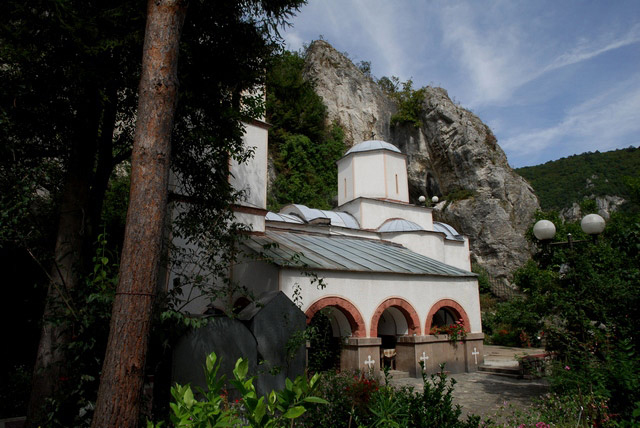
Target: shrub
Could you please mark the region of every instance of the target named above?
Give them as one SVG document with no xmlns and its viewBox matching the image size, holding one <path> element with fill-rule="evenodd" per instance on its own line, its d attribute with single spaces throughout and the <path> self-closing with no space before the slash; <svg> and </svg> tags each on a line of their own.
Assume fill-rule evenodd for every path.
<svg viewBox="0 0 640 428">
<path fill-rule="evenodd" d="M 203 399 L 197 400 L 190 386 L 177 385 L 170 390 L 174 400 L 170 405 L 172 411 L 171 422 L 175 427 L 187 427 L 191 428 L 247 426 L 254 427 L 283 427 L 292 425 L 292 420 L 299 417 L 315 404 L 328 404 L 325 400 L 312 395 L 316 389 L 320 375 L 316 374 L 309 381 L 303 376 L 297 377 L 293 382 L 287 378 L 285 388 L 279 392 L 272 391 L 267 397 L 258 397 L 254 384 L 254 377 L 247 379 L 248 363 L 246 359 L 239 359 L 233 371 L 234 377 L 230 382 L 242 397 L 234 403 L 229 403 L 224 387 L 225 380 L 224 376 L 218 377 L 220 365 L 215 352 L 206 357 L 206 370 L 207 391 L 199 391 Z M 148 422 L 147 427 L 160 427 L 163 423 L 155 424 Z"/>
<path fill-rule="evenodd" d="M 479 426 L 480 417 L 472 416 L 465 421 L 461 420 L 461 410 L 459 405 L 454 405 L 452 396 L 455 380 L 448 378 L 442 369 L 439 374 L 430 376 L 423 373 L 423 391 L 417 393 L 412 387 L 394 388 L 387 384 L 383 385 L 359 373 L 327 373 L 321 380 L 317 391 L 320 396 L 330 403 L 326 406 L 312 408 L 302 417 L 303 426 L 322 427 L 420 427 L 469 428 Z"/>
</svg>

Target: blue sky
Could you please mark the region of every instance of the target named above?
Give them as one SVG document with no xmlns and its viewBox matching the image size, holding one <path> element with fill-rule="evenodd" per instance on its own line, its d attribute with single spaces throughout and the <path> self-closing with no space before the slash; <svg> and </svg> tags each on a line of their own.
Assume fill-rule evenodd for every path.
<svg viewBox="0 0 640 428">
<path fill-rule="evenodd" d="M 282 32 L 289 50 L 298 50 L 306 43 L 322 37 L 340 51 L 347 52 L 354 62 L 371 61 L 373 75 L 377 77 L 395 75 L 403 81 L 412 78 L 415 88 L 428 85 L 445 87 L 452 99 L 475 113 L 493 130 L 513 167 L 532 165 L 587 151 L 604 151 L 640 145 L 640 0 L 578 1 L 565 0 L 543 1 L 365 0 L 310 0 L 290 22 L 294 25 Z"/>
</svg>

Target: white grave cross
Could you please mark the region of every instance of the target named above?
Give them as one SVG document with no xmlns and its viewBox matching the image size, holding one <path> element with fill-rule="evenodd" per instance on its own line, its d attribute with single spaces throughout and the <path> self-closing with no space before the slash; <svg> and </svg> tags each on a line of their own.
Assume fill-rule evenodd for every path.
<svg viewBox="0 0 640 428">
<path fill-rule="evenodd" d="M 473 350 L 472 355 L 474 355 L 475 362 L 476 366 L 478 364 L 477 357 L 479 354 L 479 353 L 476 348 L 475 346 L 474 348 L 474 352 Z"/>
<path fill-rule="evenodd" d="M 423 352 L 421 357 L 420 358 L 420 359 L 423 363 L 423 370 L 426 370 L 426 365 L 427 361 L 429 358 L 430 357 L 426 355 L 426 352 Z"/>
<path fill-rule="evenodd" d="M 374 363 L 375 365 L 375 360 L 373 360 L 371 359 L 371 355 L 368 355 L 368 358 L 365 362 L 364 360 L 364 364 L 368 366 L 369 368 L 369 370 L 372 370 L 373 368 Z"/>
</svg>

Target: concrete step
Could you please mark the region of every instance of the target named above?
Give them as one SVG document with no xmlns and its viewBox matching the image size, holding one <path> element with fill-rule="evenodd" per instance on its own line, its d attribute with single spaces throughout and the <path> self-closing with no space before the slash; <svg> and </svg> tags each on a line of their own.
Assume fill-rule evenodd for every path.
<svg viewBox="0 0 640 428">
<path fill-rule="evenodd" d="M 398 379 L 409 378 L 409 372 L 396 370 L 390 370 L 389 373 L 392 379 Z"/>
<path fill-rule="evenodd" d="M 483 373 L 515 378 L 522 378 L 522 374 L 519 367 L 507 366 L 501 366 L 503 367 L 496 366 L 480 365 L 478 367 L 478 371 Z"/>
</svg>

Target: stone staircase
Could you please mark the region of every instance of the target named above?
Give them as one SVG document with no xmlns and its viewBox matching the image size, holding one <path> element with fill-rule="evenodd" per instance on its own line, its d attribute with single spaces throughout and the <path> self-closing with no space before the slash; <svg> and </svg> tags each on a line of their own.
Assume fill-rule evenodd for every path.
<svg viewBox="0 0 640 428">
<path fill-rule="evenodd" d="M 506 347 L 485 345 L 484 364 L 477 366 L 480 373 L 490 374 L 520 379 L 525 378 L 530 378 L 530 376 L 526 376 L 521 361 L 531 359 L 536 360 L 545 355 L 543 349 L 535 348 L 512 348 Z"/>
</svg>

